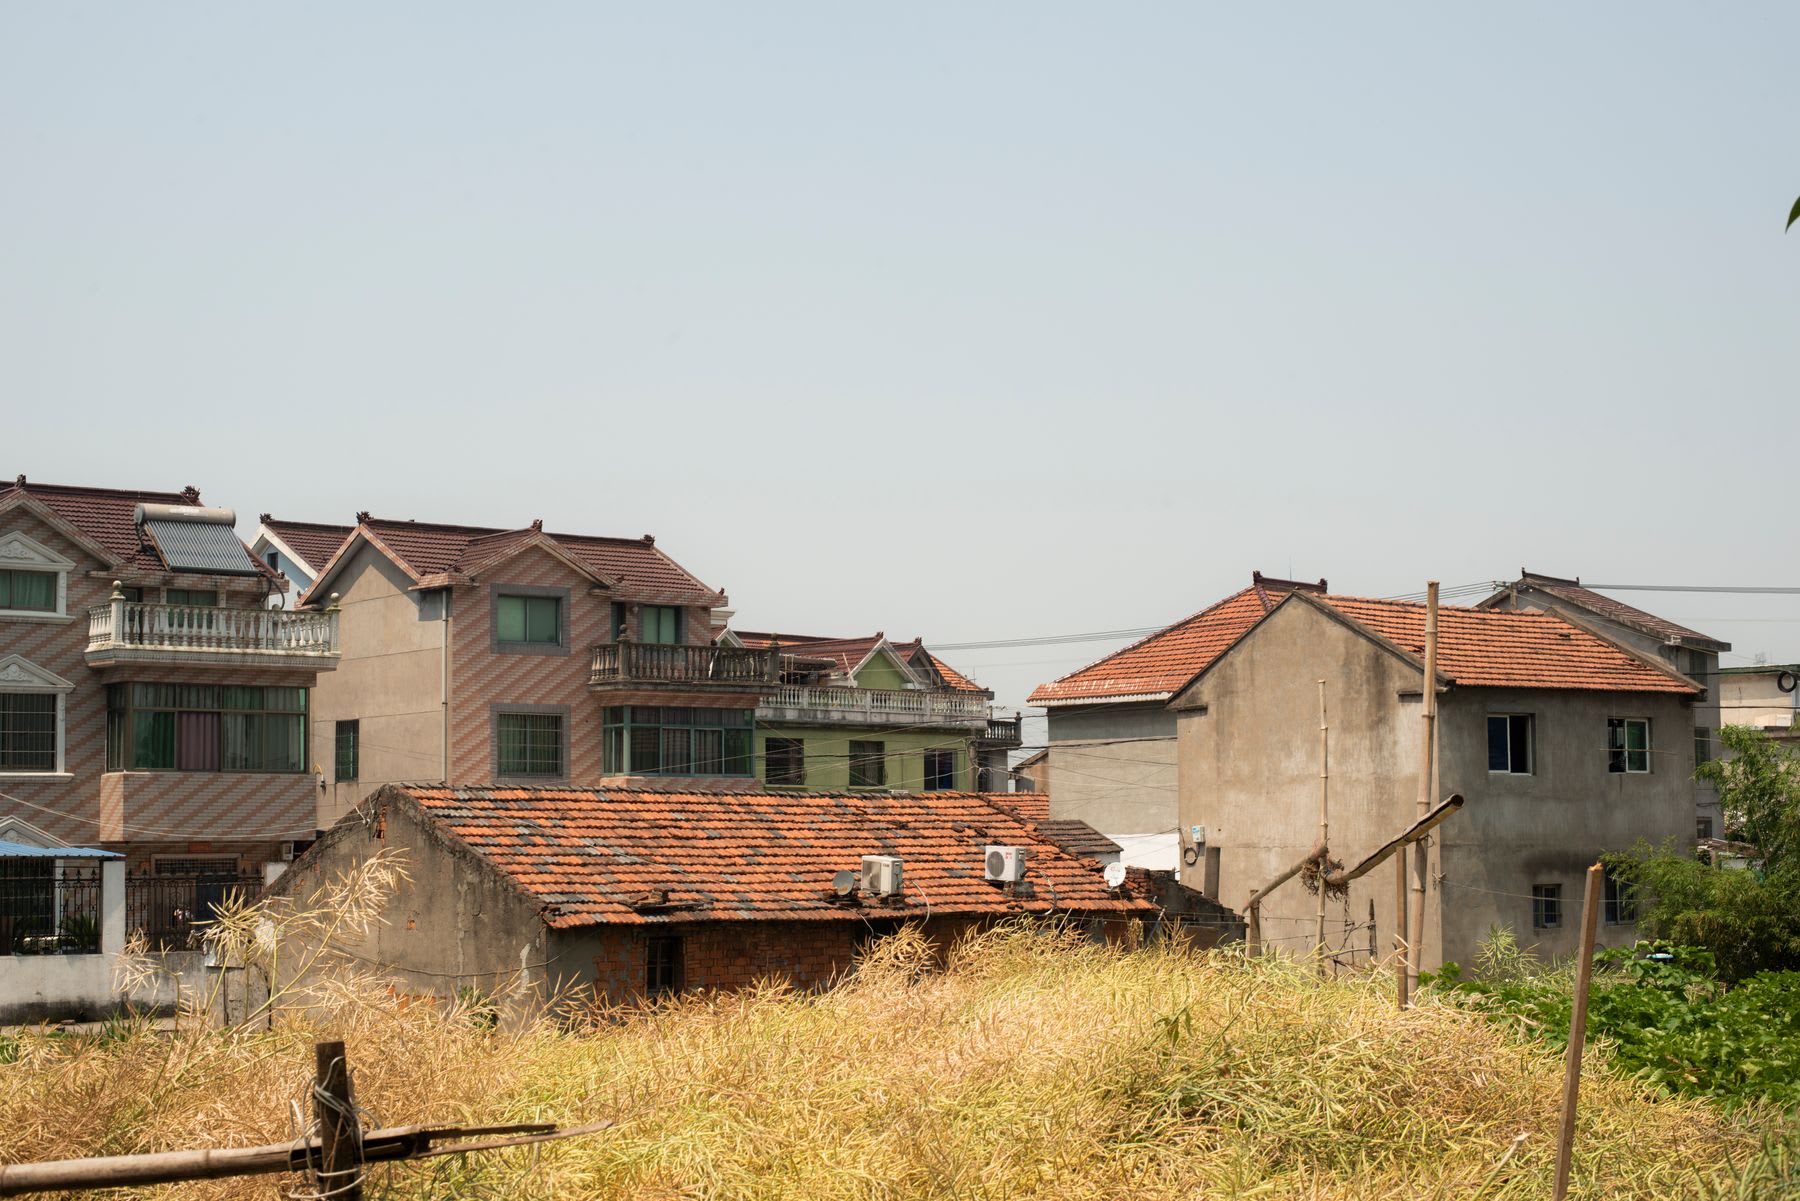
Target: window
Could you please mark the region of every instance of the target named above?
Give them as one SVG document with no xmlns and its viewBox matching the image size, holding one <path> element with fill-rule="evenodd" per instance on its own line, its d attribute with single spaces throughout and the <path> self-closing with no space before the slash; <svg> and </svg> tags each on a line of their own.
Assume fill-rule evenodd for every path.
<svg viewBox="0 0 1800 1201">
<path fill-rule="evenodd" d="M 1713 818 L 1709 815 L 1697 816 L 1697 838 L 1703 840 L 1712 839 L 1714 832 L 1714 825 Z"/>
<path fill-rule="evenodd" d="M 1613 925 L 1634 923 L 1638 917 L 1635 891 L 1629 883 L 1619 880 L 1609 871 L 1604 874 L 1604 890 L 1603 919 L 1606 924 Z"/>
<path fill-rule="evenodd" d="M 1490 772 L 1517 774 L 1533 774 L 1533 716 L 1528 714 L 1495 715 L 1490 713 L 1487 719 L 1488 747 L 1488 768 Z"/>
<path fill-rule="evenodd" d="M 56 736 L 58 696 L 46 693 L 0 693 L 0 772 L 54 772 L 58 770 Z"/>
<path fill-rule="evenodd" d="M 652 997 L 673 993 L 682 989 L 683 963 L 683 939 L 679 936 L 654 936 L 646 939 L 646 995 Z"/>
<path fill-rule="evenodd" d="M 0 610 L 16 610 L 46 612 L 57 612 L 58 577 L 56 573 L 7 569 L 0 571 Z"/>
<path fill-rule="evenodd" d="M 560 597 L 509 595 L 497 596 L 497 637 L 500 642 L 531 644 L 560 644 Z"/>
<path fill-rule="evenodd" d="M 107 770 L 159 770 L 299 773 L 305 769 L 307 692 L 304 688 L 136 683 L 108 686 Z"/>
<path fill-rule="evenodd" d="M 1686 656 L 1687 660 L 1686 673 L 1703 685 L 1711 687 L 1711 672 L 1708 652 L 1700 650 L 1689 650 Z"/>
<path fill-rule="evenodd" d="M 335 778 L 339 781 L 356 781 L 359 777 L 359 720 L 335 722 Z"/>
<path fill-rule="evenodd" d="M 885 747 L 883 742 L 852 740 L 849 744 L 849 783 L 851 787 L 879 787 L 885 785 Z"/>
<path fill-rule="evenodd" d="M 610 606 L 610 636 L 612 641 L 618 642 L 626 635 L 627 607 L 623 602 L 613 601 Z"/>
<path fill-rule="evenodd" d="M 563 775 L 562 752 L 562 715 L 553 713 L 502 712 L 497 715 L 497 774 L 504 776 L 559 776 Z"/>
<path fill-rule="evenodd" d="M 1561 885 L 1536 885 L 1532 886 L 1533 927 L 1539 929 L 1552 929 L 1561 927 Z"/>
<path fill-rule="evenodd" d="M 938 749 L 924 751 L 924 790 L 929 791 L 940 791 L 956 789 L 956 756 L 954 751 Z"/>
<path fill-rule="evenodd" d="M 765 783 L 772 785 L 803 785 L 805 781 L 804 741 L 797 738 L 778 738 L 770 737 L 765 742 Z"/>
<path fill-rule="evenodd" d="M 603 719 L 603 772 L 616 775 L 753 776 L 753 740 L 754 710 L 651 706 L 609 706 Z"/>
<path fill-rule="evenodd" d="M 165 604 L 201 607 L 218 607 L 218 594 L 216 590 L 205 590 L 168 588 L 164 590 Z"/>
<path fill-rule="evenodd" d="M 1608 718 L 1608 770 L 1613 773 L 1646 773 L 1650 770 L 1649 763 L 1650 744 L 1649 737 L 1649 724 L 1648 719 Z"/>
<path fill-rule="evenodd" d="M 1694 731 L 1694 751 L 1696 768 L 1712 759 L 1712 732 L 1710 728 L 1695 726 Z"/>
<path fill-rule="evenodd" d="M 680 630 L 681 609 L 673 606 L 646 605 L 641 607 L 641 641 L 651 644 L 674 645 L 681 643 Z"/>
</svg>

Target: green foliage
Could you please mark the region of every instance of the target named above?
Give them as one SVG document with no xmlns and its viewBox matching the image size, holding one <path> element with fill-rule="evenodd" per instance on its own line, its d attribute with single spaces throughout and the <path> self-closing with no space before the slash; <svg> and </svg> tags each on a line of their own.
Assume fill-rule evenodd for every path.
<svg viewBox="0 0 1800 1201">
<path fill-rule="evenodd" d="M 1744 726 L 1725 726 L 1720 732 L 1721 742 L 1732 757 L 1711 760 L 1698 766 L 1695 777 L 1712 783 L 1719 793 L 1729 836 L 1760 848 L 1765 866 L 1773 870 L 1800 857 L 1800 758 L 1760 731 Z"/>
<path fill-rule="evenodd" d="M 1598 954 L 1589 1007 L 1589 1038 L 1609 1043 L 1613 1067 L 1677 1094 L 1715 1098 L 1732 1105 L 1768 1101 L 1784 1107 L 1800 1106 L 1800 972 L 1764 972 L 1730 988 L 1719 980 L 1712 957 L 1706 950 L 1657 942 Z M 1556 1047 L 1566 1047 L 1572 1007 L 1573 967 L 1545 968 L 1524 955 L 1514 975 L 1465 979 L 1454 963 L 1430 978 L 1430 983 Z"/>
<path fill-rule="evenodd" d="M 1787 228 L 1791 228 L 1795 221 L 1800 219 L 1800 199 L 1796 199 L 1794 206 L 1790 213 L 1787 224 Z"/>
<path fill-rule="evenodd" d="M 1800 971 L 1800 863 L 1791 860 L 1772 870 L 1722 869 L 1675 852 L 1672 848 L 1653 849 L 1642 844 L 1630 854 L 1604 856 L 1608 867 L 1618 878 L 1630 882 L 1639 896 L 1638 927 L 1653 938 L 1705 949 L 1714 957 L 1719 975 L 1730 984 L 1763 971 Z"/>
</svg>

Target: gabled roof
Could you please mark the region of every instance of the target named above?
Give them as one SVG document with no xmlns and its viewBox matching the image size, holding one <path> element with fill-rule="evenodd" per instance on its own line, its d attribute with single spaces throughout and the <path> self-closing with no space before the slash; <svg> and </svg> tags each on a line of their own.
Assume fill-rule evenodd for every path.
<svg viewBox="0 0 1800 1201">
<path fill-rule="evenodd" d="M 110 567 L 163 574 L 172 570 L 134 518 L 138 504 L 200 507 L 200 493 L 191 486 L 179 492 L 166 492 L 33 483 L 20 474 L 12 484 L 0 488 L 0 505 L 19 498 L 41 505 L 92 553 L 109 560 Z M 274 574 L 244 546 L 243 555 L 258 575 L 271 578 Z"/>
<path fill-rule="evenodd" d="M 1556 614 L 1547 612 L 1494 610 L 1440 605 L 1438 612 L 1438 671 L 1444 679 L 1461 686 L 1661 693 L 1691 695 L 1702 691 L 1694 683 L 1650 656 L 1634 652 Z M 1318 597 L 1295 595 L 1286 603 L 1307 603 L 1340 616 L 1391 645 L 1411 661 L 1423 666 L 1426 606 L 1419 603 L 1328 595 Z"/>
<path fill-rule="evenodd" d="M 922 638 L 917 637 L 907 642 L 894 643 L 881 632 L 865 636 L 849 638 L 757 631 L 731 630 L 731 635 L 743 646 L 753 649 L 766 649 L 778 643 L 787 654 L 799 659 L 811 659 L 832 665 L 833 670 L 845 675 L 853 675 L 876 650 L 884 645 L 890 648 L 908 669 L 916 673 L 919 669 L 917 661 L 921 653 L 942 679 L 945 686 L 953 690 L 991 695 L 988 690 L 956 670 L 925 648 Z"/>
<path fill-rule="evenodd" d="M 1511 586 L 1503 589 L 1481 602 L 1479 607 L 1492 608 L 1504 603 L 1516 589 L 1533 589 L 1547 593 L 1589 612 L 1664 641 L 1699 649 L 1721 652 L 1731 650 L 1731 644 L 1687 628 L 1582 586 L 1578 577 L 1569 579 L 1521 570 L 1520 578 Z"/>
<path fill-rule="evenodd" d="M 292 558 L 296 559 L 313 575 L 317 575 L 354 530 L 353 526 L 322 523 L 277 520 L 265 512 L 259 519 L 264 531 L 279 541 Z"/>
<path fill-rule="evenodd" d="M 1269 578 L 1255 571 L 1252 585 L 1197 613 L 1055 681 L 1041 685 L 1028 697 L 1028 704 L 1055 707 L 1080 702 L 1112 703 L 1167 700 L 1177 693 L 1289 593 L 1298 590 L 1323 593 L 1327 582 L 1307 583 Z"/>
<path fill-rule="evenodd" d="M 870 917 L 1044 913 L 1059 910 L 1147 913 L 1152 907 L 1107 888 L 1101 876 L 1037 834 L 1029 824 L 973 793 L 889 794 L 785 794 L 636 789 L 519 789 L 389 785 L 371 803 L 397 799 L 461 842 L 542 907 L 545 923 L 557 928 L 623 923 L 735 920 L 864 920 Z M 863 854 L 897 854 L 903 861 L 903 895 L 894 903 L 843 904 L 832 888 L 835 872 L 856 870 Z M 1013 895 L 984 879 L 984 847 L 990 843 L 1026 847 L 1032 888 Z"/>
<path fill-rule="evenodd" d="M 655 546 L 651 536 L 634 539 L 543 532 L 538 522 L 516 530 L 375 518 L 363 512 L 351 534 L 325 564 L 302 602 L 309 604 L 324 595 L 330 581 L 359 539 L 389 555 L 413 580 L 439 587 L 501 562 L 532 544 L 549 547 L 579 569 L 630 597 L 652 597 L 668 603 L 716 606 L 724 603 L 723 593 L 707 586 Z"/>
</svg>

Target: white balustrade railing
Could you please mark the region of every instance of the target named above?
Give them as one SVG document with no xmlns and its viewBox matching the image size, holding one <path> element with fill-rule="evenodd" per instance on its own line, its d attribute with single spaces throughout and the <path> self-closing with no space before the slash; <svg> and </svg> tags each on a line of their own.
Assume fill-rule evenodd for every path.
<svg viewBox="0 0 1800 1201">
<path fill-rule="evenodd" d="M 916 690 L 889 690 L 842 687 L 786 685 L 765 693 L 763 704 L 764 708 L 859 714 L 870 716 L 922 719 L 949 718 L 986 721 L 991 708 L 985 697 L 957 693 Z"/>
<path fill-rule="evenodd" d="M 338 654 L 338 613 L 334 611 L 300 611 L 180 605 L 115 600 L 89 610 L 89 651 L 126 648 L 135 649 L 220 651 L 303 656 L 322 656 Z"/>
</svg>

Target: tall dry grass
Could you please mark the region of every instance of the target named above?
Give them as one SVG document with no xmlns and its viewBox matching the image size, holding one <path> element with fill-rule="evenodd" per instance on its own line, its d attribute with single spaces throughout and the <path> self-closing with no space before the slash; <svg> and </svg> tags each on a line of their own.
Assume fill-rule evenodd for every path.
<svg viewBox="0 0 1800 1201">
<path fill-rule="evenodd" d="M 1561 1062 L 1452 1003 L 1430 1000 L 1400 1016 L 1381 980 L 1324 983 L 1303 967 L 1159 945 L 1126 952 L 1039 928 L 997 929 L 959 945 L 941 969 L 924 941 L 909 933 L 884 941 L 839 988 L 807 996 L 772 985 L 748 994 L 691 998 L 640 1014 L 565 1009 L 557 1018 L 494 1026 L 481 1008 L 405 1000 L 365 973 L 326 970 L 315 992 L 279 994 L 271 1028 L 220 1030 L 195 1022 L 161 1034 L 143 1024 L 84 1039 L 26 1035 L 0 1070 L 0 1161 L 194 1146 L 259 1143 L 290 1138 L 319 1036 L 345 1039 L 361 1104 L 378 1123 L 616 1120 L 616 1128 L 591 1138 L 378 1173 L 376 1194 L 402 1197 L 865 1198 L 1287 1197 L 1306 1198 L 1535 1198 L 1549 1195 Z M 1661 1099 L 1604 1071 L 1603 1055 L 1589 1059 L 1576 1161 L 1577 1197 L 1779 1196 L 1796 1181 L 1791 1166 L 1763 1157 L 1760 1182 L 1736 1168 L 1755 1155 L 1757 1131 L 1701 1102 Z M 145 1195 L 273 1198 L 274 1177 L 143 1190 Z"/>
</svg>

